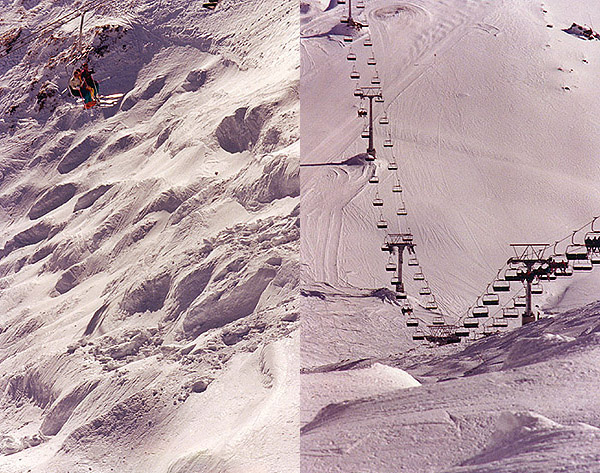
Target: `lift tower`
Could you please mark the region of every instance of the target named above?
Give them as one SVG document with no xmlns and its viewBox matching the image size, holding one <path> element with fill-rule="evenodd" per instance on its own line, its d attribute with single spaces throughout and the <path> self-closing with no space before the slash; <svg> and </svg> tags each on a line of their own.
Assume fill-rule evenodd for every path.
<svg viewBox="0 0 600 473">
<path fill-rule="evenodd" d="M 562 261 L 557 261 L 552 257 L 544 257 L 544 252 L 550 246 L 547 244 L 510 244 L 515 252 L 515 257 L 510 258 L 507 263 L 514 270 L 511 276 L 506 275 L 504 279 L 520 281 L 525 284 L 526 292 L 526 306 L 525 311 L 522 316 L 522 325 L 535 321 L 536 315 L 532 310 L 532 304 L 531 300 L 532 290 L 532 283 L 538 278 L 554 274 L 557 269 L 564 269 L 569 263 Z"/>
<path fill-rule="evenodd" d="M 369 133 L 368 140 L 367 155 L 372 158 L 367 160 L 374 160 L 376 155 L 376 151 L 374 146 L 373 133 L 373 100 L 379 101 L 383 101 L 382 91 L 381 87 L 361 87 L 361 92 L 359 96 L 363 99 L 369 99 L 369 111 L 368 115 L 369 125 L 368 131 Z"/>
<path fill-rule="evenodd" d="M 406 299 L 406 295 L 402 278 L 403 260 L 403 253 L 406 248 L 410 253 L 414 253 L 415 244 L 413 242 L 413 237 L 412 233 L 401 233 L 397 234 L 388 234 L 386 240 L 381 249 L 392 254 L 396 248 L 398 258 L 396 272 L 396 297 L 400 299 Z"/>
</svg>

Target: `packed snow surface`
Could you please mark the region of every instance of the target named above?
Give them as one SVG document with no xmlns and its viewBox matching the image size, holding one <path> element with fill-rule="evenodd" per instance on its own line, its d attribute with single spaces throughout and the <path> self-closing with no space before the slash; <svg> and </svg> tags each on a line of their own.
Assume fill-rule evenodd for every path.
<svg viewBox="0 0 600 473">
<path fill-rule="evenodd" d="M 591 221 L 600 207 L 600 167 L 598 159 L 600 124 L 595 116 L 599 106 L 600 43 L 565 32 L 572 24 L 600 25 L 600 8 L 596 2 L 540 1 L 377 0 L 353 1 L 353 17 L 369 27 L 353 31 L 339 24 L 349 5 L 310 0 L 301 2 L 301 204 L 303 281 L 302 324 L 302 470 L 309 472 L 499 472 L 600 471 L 598 359 L 598 269 L 543 284 L 544 293 L 534 298 L 536 309 L 550 317 L 520 328 L 518 320 L 511 321 L 507 331 L 473 343 L 439 347 L 414 341 L 391 291 L 388 255 L 380 250 L 387 234 L 412 231 L 419 267 L 404 265 L 406 292 L 422 328 L 437 315 L 425 309 L 427 298 L 418 294 L 424 283 L 414 275 L 421 269 L 447 323 L 456 323 L 485 291 L 512 253 L 510 243 L 548 243 L 547 255 L 564 252 L 572 231 Z M 354 96 L 356 87 L 376 86 L 379 79 L 384 103 L 374 102 L 376 160 L 365 160 L 366 140 L 360 137 L 365 125 L 356 112 L 369 104 Z M 421 386 L 392 386 L 386 373 L 368 372 L 379 363 L 408 372 Z M 574 236 L 580 243 L 590 224 Z M 405 202 L 408 215 L 397 215 Z M 375 226 L 384 219 L 388 228 Z"/>
<path fill-rule="evenodd" d="M 202 7 L 202 2 L 138 0 L 131 2 L 56 2 L 48 0 L 2 1 L 0 31 L 0 472 L 37 472 L 277 472 L 298 470 L 298 291 L 299 190 L 298 13 L 288 2 L 222 0 L 214 11 Z M 117 101 L 88 111 L 65 90 L 73 68 L 81 64 L 79 53 L 86 54 L 103 94 Z M 86 10 L 79 47 L 80 10 Z M 69 22 L 60 20 L 75 11 Z"/>
</svg>

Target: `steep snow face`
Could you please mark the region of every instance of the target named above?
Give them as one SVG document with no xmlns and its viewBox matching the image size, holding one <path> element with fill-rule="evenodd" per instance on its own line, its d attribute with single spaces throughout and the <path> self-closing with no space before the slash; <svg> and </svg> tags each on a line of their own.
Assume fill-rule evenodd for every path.
<svg viewBox="0 0 600 473">
<path fill-rule="evenodd" d="M 0 471 L 150 471 L 295 471 L 297 467 L 297 380 L 296 349 L 299 217 L 298 148 L 298 15 L 293 3 L 222 1 L 214 12 L 201 7 L 201 2 L 163 1 L 108 2 L 85 13 L 81 48 L 76 47 L 80 17 L 40 36 L 39 29 L 87 4 L 79 1 L 67 6 L 47 0 L 4 3 L 0 25 L 0 406 Z M 67 81 L 80 51 L 87 54 L 102 94 L 118 97 L 116 105 L 87 111 L 66 92 Z"/>
</svg>

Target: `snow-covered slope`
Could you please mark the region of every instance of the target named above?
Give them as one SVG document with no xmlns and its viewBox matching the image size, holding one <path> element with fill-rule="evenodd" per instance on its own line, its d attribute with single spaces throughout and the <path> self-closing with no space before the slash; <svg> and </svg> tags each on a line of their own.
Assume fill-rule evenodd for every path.
<svg viewBox="0 0 600 473">
<path fill-rule="evenodd" d="M 116 106 L 87 111 L 64 91 L 76 57 L 79 17 L 41 36 L 40 29 L 90 2 L 59 3 L 45 0 L 4 2 L 0 20 L 0 430 L 0 472 L 80 472 L 297 471 L 297 338 L 298 222 L 298 25 L 296 8 L 289 3 L 223 0 L 214 12 L 201 7 L 201 2 L 163 1 L 105 2 L 85 13 L 82 49 L 87 52 L 102 94 L 125 94 Z"/>
<path fill-rule="evenodd" d="M 600 274 L 597 270 L 544 284 L 544 294 L 533 301 L 553 317 L 515 330 L 468 346 L 431 347 L 414 341 L 399 308 L 379 288 L 391 288 L 382 246 L 387 233 L 413 231 L 419 264 L 448 323 L 465 314 L 512 254 L 509 243 L 554 243 L 597 216 L 600 205 L 598 152 L 600 125 L 595 116 L 599 103 L 600 44 L 565 32 L 572 24 L 600 25 L 600 8 L 593 2 L 501 0 L 493 1 L 366 0 L 363 11 L 355 8 L 354 17 L 370 26 L 358 32 L 341 27 L 339 21 L 348 8 L 335 2 L 303 1 L 301 20 L 301 153 L 303 298 L 302 323 L 302 446 L 304 471 L 434 472 L 449 471 L 598 471 L 598 398 L 594 385 L 598 367 L 595 338 L 590 336 L 598 322 L 596 305 L 589 310 L 576 309 L 596 300 Z M 361 138 L 364 122 L 356 116 L 361 102 L 353 95 L 357 86 L 371 86 L 376 75 L 381 81 L 384 103 L 374 103 L 376 161 L 365 162 L 366 140 Z M 426 313 L 414 267 L 404 267 L 408 298 L 421 322 L 431 322 L 433 315 Z M 364 371 L 378 363 L 408 372 L 423 386 L 391 388 L 388 372 Z M 402 201 L 392 187 L 400 182 L 408 216 L 396 216 Z M 388 222 L 387 230 L 375 227 L 381 216 Z M 564 239 L 555 249 L 562 253 L 570 239 Z M 383 198 L 382 214 L 372 202 Z M 393 148 L 383 147 L 385 138 L 392 139 Z M 349 383 L 346 370 L 357 370 Z M 359 81 L 349 76 L 353 70 L 360 73 Z M 579 242 L 590 224 L 575 236 Z M 347 61 L 348 53 L 356 54 L 356 61 Z M 399 170 L 388 169 L 394 159 Z M 378 123 L 386 115 L 390 125 Z M 368 182 L 376 174 L 379 184 Z"/>
</svg>

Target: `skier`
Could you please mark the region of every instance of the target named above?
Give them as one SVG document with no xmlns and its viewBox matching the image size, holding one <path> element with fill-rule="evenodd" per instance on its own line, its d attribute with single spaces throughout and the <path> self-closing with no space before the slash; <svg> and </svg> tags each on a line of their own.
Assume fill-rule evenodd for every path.
<svg viewBox="0 0 600 473">
<path fill-rule="evenodd" d="M 71 78 L 69 81 L 69 89 L 71 93 L 74 97 L 78 97 L 83 98 L 80 90 L 83 84 L 81 77 L 80 71 L 79 69 L 75 69 Z"/>
<path fill-rule="evenodd" d="M 99 93 L 98 82 L 93 79 L 92 75 L 94 71 L 89 69 L 87 62 L 83 64 L 81 74 L 82 79 L 93 92 L 92 95 L 92 99 L 96 101 L 98 97 Z"/>
</svg>

